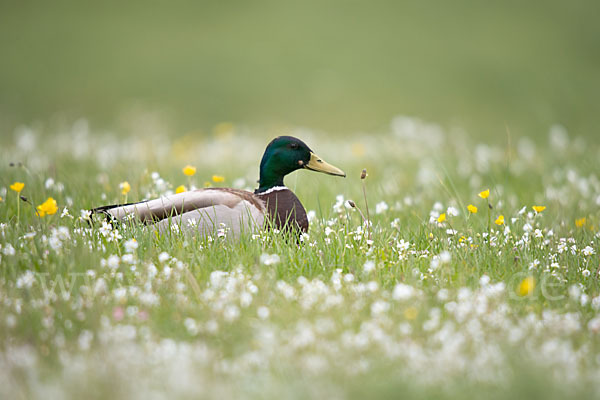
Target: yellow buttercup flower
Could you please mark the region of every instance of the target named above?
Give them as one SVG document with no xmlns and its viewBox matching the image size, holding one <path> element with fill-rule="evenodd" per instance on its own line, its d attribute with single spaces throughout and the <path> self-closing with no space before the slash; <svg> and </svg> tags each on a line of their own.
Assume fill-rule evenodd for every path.
<svg viewBox="0 0 600 400">
<path fill-rule="evenodd" d="M 20 193 L 23 189 L 25 185 L 24 183 L 20 182 L 14 182 L 13 184 L 9 186 L 11 190 L 16 191 L 14 192 Z"/>
<path fill-rule="evenodd" d="M 187 176 L 191 176 L 195 175 L 196 171 L 196 167 L 189 165 L 187 165 L 182 169 L 183 173 Z"/>
<path fill-rule="evenodd" d="M 225 181 L 225 178 L 223 176 L 217 175 L 213 175 L 212 177 L 212 181 L 216 183 L 220 183 Z"/>
<path fill-rule="evenodd" d="M 478 196 L 484 199 L 486 199 L 488 198 L 490 193 L 489 189 L 487 189 L 483 191 L 478 194 Z"/>
<path fill-rule="evenodd" d="M 177 187 L 175 191 L 176 194 L 182 193 L 186 191 L 186 187 L 183 185 L 181 185 Z"/>
<path fill-rule="evenodd" d="M 122 194 L 125 195 L 131 190 L 131 188 L 130 184 L 126 181 L 122 182 L 119 185 Z"/>
<path fill-rule="evenodd" d="M 533 206 L 532 209 L 537 212 L 535 213 L 540 213 L 546 209 L 546 206 Z"/>
<path fill-rule="evenodd" d="M 495 220 L 495 224 L 498 225 L 503 225 L 504 223 L 504 217 L 505 216 L 501 215 Z"/>
<path fill-rule="evenodd" d="M 351 148 L 353 156 L 360 157 L 364 156 L 365 152 L 365 146 L 361 143 L 356 142 L 352 144 L 352 148 Z"/>
<path fill-rule="evenodd" d="M 418 310 L 414 307 L 409 307 L 404 310 L 404 317 L 409 320 L 413 320 L 417 317 L 418 313 Z"/>
<path fill-rule="evenodd" d="M 49 197 L 45 202 L 37 206 L 38 216 L 43 217 L 47 215 L 51 215 L 55 214 L 58 210 L 57 203 L 52 197 Z"/>
<path fill-rule="evenodd" d="M 446 219 L 446 215 L 447 214 L 443 213 L 438 217 L 437 221 L 440 223 L 444 222 Z"/>
<path fill-rule="evenodd" d="M 478 208 L 475 206 L 471 204 L 470 203 L 467 207 L 468 211 L 473 214 L 477 213 L 478 212 Z"/>
<path fill-rule="evenodd" d="M 530 276 L 522 280 L 519 285 L 517 289 L 517 294 L 522 297 L 532 294 L 535 288 L 535 281 L 534 277 Z"/>
<path fill-rule="evenodd" d="M 586 223 L 586 218 L 584 217 L 582 218 L 576 219 L 575 222 L 576 227 L 580 228 L 584 226 Z"/>
<path fill-rule="evenodd" d="M 231 137 L 234 132 L 235 128 L 234 124 L 230 122 L 222 122 L 215 125 L 215 126 L 213 130 L 214 135 L 219 138 L 222 139 L 226 139 L 230 137 Z"/>
</svg>

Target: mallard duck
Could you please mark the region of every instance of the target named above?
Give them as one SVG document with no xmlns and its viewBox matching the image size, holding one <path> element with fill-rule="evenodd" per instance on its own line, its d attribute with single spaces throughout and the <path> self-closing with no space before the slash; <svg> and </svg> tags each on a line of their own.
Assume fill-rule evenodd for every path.
<svg viewBox="0 0 600 400">
<path fill-rule="evenodd" d="M 282 230 L 294 230 L 300 233 L 308 231 L 309 223 L 305 209 L 296 195 L 283 184 L 284 177 L 295 170 L 304 169 L 345 177 L 345 173 L 338 168 L 327 163 L 318 156 L 301 140 L 290 136 L 281 136 L 272 140 L 266 148 L 261 161 L 259 187 L 253 192 L 230 188 L 210 188 L 200 189 L 129 204 L 112 205 L 95 208 L 91 212 L 105 214 L 111 219 L 121 221 L 137 221 L 155 226 L 161 233 L 176 227 L 203 235 L 214 235 L 219 230 L 231 233 L 235 238 L 244 232 L 250 232 L 267 226 Z"/>
</svg>

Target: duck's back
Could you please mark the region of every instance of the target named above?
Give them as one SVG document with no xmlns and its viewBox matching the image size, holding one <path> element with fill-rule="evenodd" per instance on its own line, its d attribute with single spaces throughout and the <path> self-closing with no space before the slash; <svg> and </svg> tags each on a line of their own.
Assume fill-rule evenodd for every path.
<svg viewBox="0 0 600 400">
<path fill-rule="evenodd" d="M 299 229 L 302 232 L 307 232 L 309 224 L 306 211 L 297 196 L 291 190 L 284 186 L 278 186 L 254 195 L 264 201 L 269 217 L 276 228 L 283 230 L 291 227 Z"/>
</svg>

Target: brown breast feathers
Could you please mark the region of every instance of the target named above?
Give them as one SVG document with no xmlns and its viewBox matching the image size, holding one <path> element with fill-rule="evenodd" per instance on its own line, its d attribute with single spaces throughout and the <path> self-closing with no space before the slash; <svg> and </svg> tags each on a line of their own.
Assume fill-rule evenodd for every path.
<svg viewBox="0 0 600 400">
<path fill-rule="evenodd" d="M 256 196 L 265 201 L 268 213 L 276 228 L 282 230 L 291 228 L 300 230 L 300 232 L 307 232 L 309 225 L 306 211 L 296 195 L 290 190 L 286 188 L 275 188 L 262 193 L 257 193 Z"/>
</svg>

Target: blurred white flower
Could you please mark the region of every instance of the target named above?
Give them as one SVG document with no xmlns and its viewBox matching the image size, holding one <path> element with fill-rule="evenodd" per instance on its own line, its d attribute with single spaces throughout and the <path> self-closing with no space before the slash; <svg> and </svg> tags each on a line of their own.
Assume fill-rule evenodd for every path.
<svg viewBox="0 0 600 400">
<path fill-rule="evenodd" d="M 269 318 L 270 314 L 270 312 L 268 308 L 264 306 L 260 306 L 257 310 L 257 313 L 258 317 L 262 320 Z"/>
<path fill-rule="evenodd" d="M 569 142 L 569 138 L 566 130 L 564 126 L 557 124 L 550 126 L 549 135 L 549 139 L 551 146 L 558 150 L 564 150 L 567 146 Z"/>
<path fill-rule="evenodd" d="M 376 316 L 384 313 L 388 311 L 390 307 L 389 303 L 383 300 L 378 300 L 371 304 L 371 313 Z"/>
<path fill-rule="evenodd" d="M 163 264 L 170 260 L 171 256 L 166 252 L 161 252 L 158 257 L 158 261 Z"/>
<path fill-rule="evenodd" d="M 125 252 L 132 253 L 138 248 L 138 242 L 136 241 L 137 240 L 133 238 L 128 240 L 124 243 Z"/>
<path fill-rule="evenodd" d="M 120 257 L 117 255 L 113 255 L 109 256 L 106 262 L 107 267 L 113 270 L 117 269 L 119 267 L 120 261 Z"/>
<path fill-rule="evenodd" d="M 78 338 L 78 344 L 80 349 L 86 351 L 84 350 L 89 350 L 90 346 L 91 348 L 91 343 L 93 339 L 93 334 L 91 331 L 87 330 L 83 330 L 80 334 Z"/>
<path fill-rule="evenodd" d="M 3 254 L 7 256 L 13 256 L 17 253 L 16 252 L 13 246 L 9 243 L 7 243 L 2 249 Z"/>
<path fill-rule="evenodd" d="M 588 322 L 588 326 L 587 324 L 589 330 L 595 333 L 600 333 L 600 317 L 595 317 Z"/>
<path fill-rule="evenodd" d="M 238 307 L 234 305 L 228 305 L 225 309 L 223 315 L 224 319 L 229 322 L 236 320 L 239 316 L 240 315 L 240 311 Z"/>
<path fill-rule="evenodd" d="M 448 216 L 450 216 L 454 217 L 459 215 L 459 210 L 456 208 L 451 206 L 449 207 L 448 207 L 446 212 Z"/>
<path fill-rule="evenodd" d="M 16 286 L 18 288 L 27 288 L 27 289 L 31 288 L 35 280 L 35 276 L 32 271 L 28 270 L 27 271 L 18 278 L 17 277 Z"/>
<path fill-rule="evenodd" d="M 385 201 L 382 201 L 376 204 L 376 214 L 381 214 L 388 210 L 389 208 L 389 207 Z"/>
<path fill-rule="evenodd" d="M 344 196 L 342 195 L 337 195 L 336 198 L 336 202 L 333 206 L 333 210 L 335 213 L 339 213 L 343 212 L 344 208 L 343 207 L 345 202 L 344 200 Z"/>
<path fill-rule="evenodd" d="M 184 325 L 188 333 L 192 336 L 196 336 L 199 332 L 199 330 L 197 322 L 192 318 L 186 318 L 184 321 Z"/>
<path fill-rule="evenodd" d="M 394 300 L 403 301 L 408 300 L 417 295 L 418 291 L 414 288 L 412 286 L 401 283 L 397 283 L 394 288 L 392 296 Z"/>
<path fill-rule="evenodd" d="M 263 253 L 260 257 L 260 262 L 265 265 L 272 265 L 276 264 L 280 262 L 280 258 L 279 255 L 275 254 L 271 254 Z"/>
</svg>

